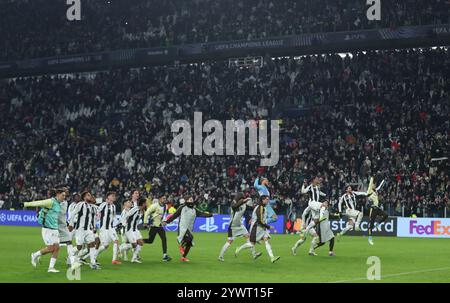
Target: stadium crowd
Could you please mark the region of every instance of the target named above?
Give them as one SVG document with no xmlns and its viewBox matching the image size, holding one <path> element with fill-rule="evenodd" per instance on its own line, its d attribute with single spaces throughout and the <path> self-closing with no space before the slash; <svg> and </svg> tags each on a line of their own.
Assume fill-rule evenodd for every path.
<svg viewBox="0 0 450 303">
<path fill-rule="evenodd" d="M 49 187 L 65 183 L 75 192 L 89 187 L 99 197 L 109 190 L 116 190 L 122 197 L 133 188 L 139 188 L 151 198 L 165 193 L 176 205 L 178 198 L 189 191 L 200 197 L 200 206 L 216 212 L 218 205 L 227 206 L 234 191 L 252 189 L 254 178 L 261 174 L 271 181 L 271 192 L 279 200 L 278 209 L 287 208 L 286 201 L 293 201 L 294 209 L 302 210 L 306 199 L 299 194 L 304 179 L 318 173 L 323 180 L 323 188 L 334 205 L 348 183 L 363 187 L 370 175 L 388 181 L 380 193 L 383 206 L 391 215 L 410 214 L 433 216 L 442 216 L 445 207 L 449 207 L 450 180 L 448 173 L 448 160 L 431 160 L 448 156 L 449 129 L 450 55 L 447 48 L 354 53 L 344 56 L 336 54 L 307 56 L 299 58 L 265 58 L 264 67 L 229 67 L 226 62 L 208 62 L 197 64 L 121 70 L 84 74 L 19 78 L 0 82 L 0 198 L 4 203 L 3 208 L 17 207 L 17 203 L 44 197 Z M 280 119 L 280 162 L 274 167 L 260 167 L 257 156 L 174 156 L 168 147 L 173 137 L 169 126 L 176 119 L 193 119 L 193 111 L 203 112 L 203 119 Z M 293 109 L 300 110 L 298 115 L 285 115 Z"/>
<path fill-rule="evenodd" d="M 81 20 L 73 22 L 67 20 L 66 15 L 67 6 L 65 1 L 51 0 L 9 0 L 0 2 L 0 61 L 12 60 L 119 49 L 165 46 L 229 40 L 262 38 L 266 37 L 307 33 L 341 31 L 377 28 L 393 28 L 405 25 L 450 24 L 450 5 L 448 1 L 440 0 L 405 0 L 383 1 L 381 8 L 381 21 L 369 21 L 366 16 L 368 5 L 363 0 L 299 0 L 295 1 L 283 0 L 170 0 L 166 1 L 146 0 L 121 1 L 109 0 L 81 1 Z M 17 22 L 24 19 L 28 22 Z"/>
</svg>

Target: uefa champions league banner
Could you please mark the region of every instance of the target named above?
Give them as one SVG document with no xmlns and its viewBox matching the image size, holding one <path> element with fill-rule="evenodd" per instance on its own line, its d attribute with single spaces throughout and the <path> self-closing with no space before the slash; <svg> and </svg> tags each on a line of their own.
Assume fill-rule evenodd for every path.
<svg viewBox="0 0 450 303">
<path fill-rule="evenodd" d="M 35 211 L 25 211 L 19 210 L 15 211 L 5 210 L 0 210 L 0 225 L 4 225 L 27 226 L 39 226 L 38 221 L 37 215 Z"/>
<path fill-rule="evenodd" d="M 230 215 L 213 215 L 213 217 L 207 218 L 201 217 L 197 217 L 194 226 L 194 232 L 227 232 L 230 220 Z M 280 234 L 284 233 L 284 216 L 278 215 L 278 220 L 270 225 L 275 227 L 275 230 L 271 231 L 271 233 L 278 233 Z M 168 231 L 177 231 L 178 227 L 178 218 L 164 228 Z"/>
<path fill-rule="evenodd" d="M 398 218 L 397 236 L 400 237 L 430 238 L 450 238 L 450 218 Z"/>
</svg>

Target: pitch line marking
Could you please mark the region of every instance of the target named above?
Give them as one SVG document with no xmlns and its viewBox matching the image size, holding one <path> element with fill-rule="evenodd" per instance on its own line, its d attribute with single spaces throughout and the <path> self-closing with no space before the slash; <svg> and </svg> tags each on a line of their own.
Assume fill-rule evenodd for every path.
<svg viewBox="0 0 450 303">
<path fill-rule="evenodd" d="M 377 281 L 381 281 L 384 278 L 394 277 L 398 276 L 414 274 L 421 273 L 429 272 L 440 271 L 450 270 L 450 267 L 443 267 L 445 268 L 440 268 L 424 270 L 407 272 L 392 274 L 385 275 L 381 276 L 381 280 L 377 280 Z M 347 282 L 364 280 L 368 280 L 366 276 L 365 278 L 358 278 L 346 280 L 335 281 L 327 282 L 328 283 L 342 283 Z"/>
</svg>

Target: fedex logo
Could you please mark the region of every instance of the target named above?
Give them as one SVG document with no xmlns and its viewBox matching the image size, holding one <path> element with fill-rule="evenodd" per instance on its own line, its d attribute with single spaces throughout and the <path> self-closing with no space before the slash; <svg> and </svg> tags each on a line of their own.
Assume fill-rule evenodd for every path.
<svg viewBox="0 0 450 303">
<path fill-rule="evenodd" d="M 450 218 L 397 218 L 397 237 L 411 237 L 446 238 L 450 238 Z"/>
<path fill-rule="evenodd" d="M 435 221 L 433 220 L 430 225 L 423 225 L 417 224 L 417 220 L 411 220 L 410 223 L 409 233 L 412 234 L 416 233 L 420 235 L 424 234 L 429 235 L 450 235 L 450 225 L 444 226 L 446 225 L 441 225 L 441 221 L 439 220 Z"/>
</svg>

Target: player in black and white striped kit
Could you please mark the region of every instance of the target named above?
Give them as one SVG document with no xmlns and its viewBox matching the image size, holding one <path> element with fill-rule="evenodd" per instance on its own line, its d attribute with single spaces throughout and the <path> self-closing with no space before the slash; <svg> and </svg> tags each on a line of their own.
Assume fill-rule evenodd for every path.
<svg viewBox="0 0 450 303">
<path fill-rule="evenodd" d="M 236 238 L 241 236 L 246 238 L 247 242 L 237 248 L 235 252 L 236 257 L 242 249 L 250 248 L 254 259 L 256 259 L 263 254 L 255 251 L 255 247 L 251 244 L 249 240 L 249 236 L 250 236 L 248 231 L 242 222 L 242 218 L 248 206 L 253 200 L 249 197 L 245 197 L 243 193 L 237 193 L 234 198 L 231 204 L 230 219 L 230 223 L 228 229 L 228 237 L 227 241 L 222 248 L 219 255 L 218 260 L 223 262 L 225 253 L 231 245 Z"/>
<path fill-rule="evenodd" d="M 114 226 L 113 226 L 116 214 L 116 207 L 114 204 L 116 200 L 116 192 L 108 192 L 106 196 L 106 201 L 100 204 L 98 208 L 99 225 L 99 229 L 100 245 L 97 253 L 97 257 L 102 252 L 107 249 L 110 243 L 113 242 L 113 251 L 112 264 L 122 264 L 118 259 L 118 253 L 119 243 L 117 234 Z"/>
<path fill-rule="evenodd" d="M 308 194 L 309 196 L 308 207 L 310 208 L 312 219 L 308 226 L 306 228 L 304 232 L 307 233 L 318 223 L 320 215 L 320 209 L 322 205 L 320 201 L 321 198 L 327 195 L 320 190 L 320 180 L 318 176 L 315 176 L 312 180 L 311 184 L 306 187 L 306 179 L 303 185 L 301 191 L 302 194 Z"/>
<path fill-rule="evenodd" d="M 121 222 L 125 222 L 125 238 L 128 243 L 121 246 L 121 252 L 123 253 L 131 247 L 135 248 L 133 254 L 131 261 L 133 263 L 142 263 L 138 256 L 141 249 L 144 244 L 144 242 L 141 234 L 137 227 L 142 216 L 143 216 L 146 206 L 146 198 L 140 198 L 135 206 L 134 206 L 128 211 L 124 213 L 125 217 L 121 219 Z"/>
<path fill-rule="evenodd" d="M 354 227 L 356 231 L 360 231 L 360 224 L 363 217 L 363 213 L 356 209 L 357 202 L 356 200 L 357 196 L 367 196 L 366 192 L 353 191 L 351 186 L 347 186 L 345 194 L 340 197 L 338 205 L 338 210 L 342 215 L 342 207 L 345 206 L 345 212 L 344 214 L 348 217 L 348 221 L 346 226 L 341 232 L 337 234 L 338 239 L 342 236 L 347 232 L 353 230 Z"/>
<path fill-rule="evenodd" d="M 90 265 L 92 269 L 101 269 L 97 264 L 96 259 L 97 251 L 95 247 L 95 235 L 94 237 L 96 209 L 93 206 L 95 199 L 91 193 L 86 191 L 81 194 L 82 201 L 76 204 L 74 212 L 71 216 L 69 224 L 69 231 L 75 230 L 75 237 L 77 248 L 77 250 L 72 257 L 76 258 L 72 260 L 72 268 L 79 267 L 80 264 L 77 258 L 81 258 L 84 252 L 82 251 L 83 245 L 86 245 L 89 251 Z"/>
</svg>

